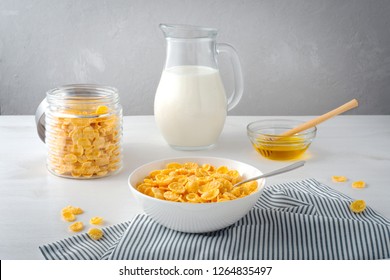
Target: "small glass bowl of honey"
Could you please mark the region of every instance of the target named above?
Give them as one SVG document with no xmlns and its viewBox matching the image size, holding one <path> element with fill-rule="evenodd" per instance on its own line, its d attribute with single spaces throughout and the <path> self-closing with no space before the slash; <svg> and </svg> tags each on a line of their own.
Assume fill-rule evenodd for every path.
<svg viewBox="0 0 390 280">
<path fill-rule="evenodd" d="M 266 158 L 274 160 L 286 160 L 297 159 L 301 157 L 309 147 L 316 135 L 317 128 L 313 127 L 311 128 L 291 136 L 281 136 L 281 134 L 305 122 L 295 120 L 279 119 L 271 119 L 267 120 L 256 121 L 247 125 L 247 134 L 255 150 L 261 155 Z"/>
</svg>

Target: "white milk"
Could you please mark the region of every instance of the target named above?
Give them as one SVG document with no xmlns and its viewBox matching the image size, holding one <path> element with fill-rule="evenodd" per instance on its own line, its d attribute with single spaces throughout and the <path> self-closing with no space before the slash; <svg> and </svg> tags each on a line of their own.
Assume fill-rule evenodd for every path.
<svg viewBox="0 0 390 280">
<path fill-rule="evenodd" d="M 199 148 L 215 144 L 223 128 L 227 112 L 227 102 L 224 88 L 218 70 L 213 68 L 201 66 L 177 66 L 164 70 L 155 96 L 154 111 L 156 122 L 163 136 L 170 145 L 179 148 Z"/>
</svg>

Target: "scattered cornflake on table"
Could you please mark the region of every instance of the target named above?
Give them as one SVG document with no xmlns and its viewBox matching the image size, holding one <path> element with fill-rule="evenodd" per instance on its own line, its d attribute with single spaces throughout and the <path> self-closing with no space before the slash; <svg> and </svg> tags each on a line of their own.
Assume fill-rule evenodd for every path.
<svg viewBox="0 0 390 280">
<path fill-rule="evenodd" d="M 350 205 L 350 207 L 351 211 L 355 213 L 359 213 L 363 212 L 366 208 L 366 204 L 364 200 L 357 200 L 353 201 Z"/>
<path fill-rule="evenodd" d="M 63 212 L 62 213 L 62 218 L 66 221 L 71 222 L 76 220 L 76 217 L 73 213 L 69 212 L 65 212 L 67 211 Z"/>
<path fill-rule="evenodd" d="M 64 207 L 61 212 L 62 218 L 66 221 L 71 222 L 76 220 L 76 215 L 82 214 L 84 212 L 81 208 L 77 207 L 75 207 L 70 205 L 65 207 Z"/>
<path fill-rule="evenodd" d="M 362 189 L 360 188 L 365 188 L 366 184 L 364 181 L 356 181 L 352 183 L 352 187 L 355 188 Z"/>
<path fill-rule="evenodd" d="M 90 230 L 89 228 L 88 234 L 90 238 L 94 240 L 98 240 L 102 238 L 103 236 L 103 231 L 101 229 L 95 228 L 91 228 Z"/>
<path fill-rule="evenodd" d="M 65 221 L 72 222 L 76 220 L 76 215 L 78 215 L 84 213 L 83 209 L 69 205 L 69 206 L 64 207 L 61 212 L 62 217 Z M 89 237 L 94 240 L 98 240 L 102 238 L 103 234 L 103 230 L 96 228 L 91 228 L 88 232 Z M 79 232 L 83 230 L 84 230 L 84 223 L 79 221 L 74 223 L 69 226 L 69 230 L 73 232 Z M 102 225 L 104 221 L 102 217 L 97 216 L 93 216 L 88 222 L 92 225 Z"/>
<path fill-rule="evenodd" d="M 89 224 L 96 225 L 101 225 L 103 223 L 103 219 L 102 217 L 94 216 L 96 217 L 92 217 L 89 222 L 91 223 Z"/>
<path fill-rule="evenodd" d="M 84 228 L 84 224 L 81 222 L 77 222 L 73 223 L 73 224 L 69 226 L 69 229 L 74 232 L 79 232 L 83 230 Z"/>
<path fill-rule="evenodd" d="M 72 206 L 70 205 L 66 206 L 66 207 L 62 209 L 62 213 L 67 212 L 69 212 L 75 215 L 78 215 L 83 213 L 84 212 L 81 208 Z"/>
<path fill-rule="evenodd" d="M 332 181 L 335 182 L 346 182 L 348 180 L 347 177 L 343 176 L 332 176 Z"/>
</svg>

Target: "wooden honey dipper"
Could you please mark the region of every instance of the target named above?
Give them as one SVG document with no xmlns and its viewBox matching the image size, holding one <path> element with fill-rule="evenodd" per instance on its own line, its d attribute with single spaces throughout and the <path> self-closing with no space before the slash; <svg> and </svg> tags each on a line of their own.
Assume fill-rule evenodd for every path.
<svg viewBox="0 0 390 280">
<path fill-rule="evenodd" d="M 279 136 L 291 136 L 302 131 L 306 130 L 319 124 L 333 117 L 343 113 L 356 107 L 358 107 L 358 101 L 354 99 L 324 114 L 306 122 L 294 128 L 284 132 Z"/>
</svg>

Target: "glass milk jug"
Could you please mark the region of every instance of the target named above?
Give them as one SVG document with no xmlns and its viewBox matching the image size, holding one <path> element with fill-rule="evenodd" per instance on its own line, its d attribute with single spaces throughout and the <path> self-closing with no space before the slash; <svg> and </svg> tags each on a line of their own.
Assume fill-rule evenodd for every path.
<svg viewBox="0 0 390 280">
<path fill-rule="evenodd" d="M 241 99 L 243 92 L 243 80 L 239 58 L 233 47 L 227 44 L 216 43 L 217 29 L 183 25 L 175 25 L 159 24 L 167 42 L 167 49 L 165 66 L 155 95 L 154 106 L 154 114 L 158 128 L 169 145 L 177 150 L 199 150 L 213 147 L 222 131 L 228 111 L 235 107 Z M 234 92 L 227 97 L 219 72 L 217 58 L 220 53 L 227 54 L 233 66 L 234 82 Z"/>
</svg>

